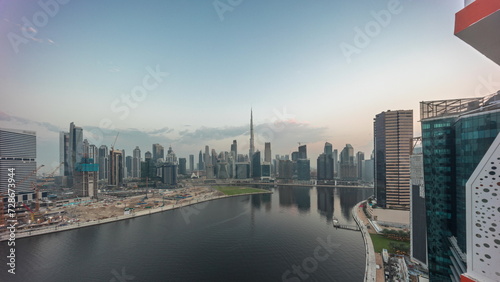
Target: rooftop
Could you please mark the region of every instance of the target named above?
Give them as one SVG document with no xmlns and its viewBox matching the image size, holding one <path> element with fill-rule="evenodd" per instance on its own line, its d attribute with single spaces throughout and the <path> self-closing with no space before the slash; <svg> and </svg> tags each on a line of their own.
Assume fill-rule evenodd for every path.
<svg viewBox="0 0 500 282">
<path fill-rule="evenodd" d="M 472 112 L 477 110 L 481 111 L 486 110 L 491 110 L 500 108 L 500 91 L 483 97 L 466 98 L 445 100 L 425 101 L 420 102 L 420 114 L 421 120 L 438 117 L 453 116 Z"/>
</svg>

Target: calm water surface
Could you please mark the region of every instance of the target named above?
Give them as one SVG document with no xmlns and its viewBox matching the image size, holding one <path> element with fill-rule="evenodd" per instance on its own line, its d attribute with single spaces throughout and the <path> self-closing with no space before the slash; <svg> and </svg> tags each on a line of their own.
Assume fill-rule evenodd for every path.
<svg viewBox="0 0 500 282">
<path fill-rule="evenodd" d="M 124 221 L 16 240 L 16 275 L 7 274 L 6 258 L 8 247 L 5 241 L 0 243 L 0 281 L 288 281 L 351 281 L 362 281 L 364 275 L 365 257 L 362 233 L 332 228 L 333 216 L 342 223 L 354 225 L 350 210 L 355 204 L 373 194 L 372 189 L 291 187 L 271 188 L 274 194 L 242 196 L 218 200 Z M 330 247 L 324 247 L 329 241 Z"/>
</svg>

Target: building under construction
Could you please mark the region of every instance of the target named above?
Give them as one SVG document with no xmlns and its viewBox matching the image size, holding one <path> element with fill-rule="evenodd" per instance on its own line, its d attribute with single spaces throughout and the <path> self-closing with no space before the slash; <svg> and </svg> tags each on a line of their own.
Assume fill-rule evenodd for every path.
<svg viewBox="0 0 500 282">
<path fill-rule="evenodd" d="M 86 197 L 97 198 L 97 189 L 99 168 L 99 164 L 94 163 L 94 158 L 82 158 L 81 162 L 76 165 L 74 175 L 74 183 L 73 187 L 75 192 L 78 197 Z"/>
</svg>

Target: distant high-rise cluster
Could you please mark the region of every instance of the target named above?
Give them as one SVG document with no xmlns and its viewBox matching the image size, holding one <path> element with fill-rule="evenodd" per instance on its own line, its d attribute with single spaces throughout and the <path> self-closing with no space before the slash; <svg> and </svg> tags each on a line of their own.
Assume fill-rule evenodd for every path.
<svg viewBox="0 0 500 282">
<path fill-rule="evenodd" d="M 63 164 L 60 170 L 62 178 L 61 182 L 63 186 L 72 187 L 77 195 L 94 197 L 97 187 L 113 189 L 126 187 L 128 182 L 135 181 L 146 182 L 142 185 L 157 187 L 177 185 L 178 177 L 203 177 L 207 179 L 233 179 L 265 181 L 270 182 L 277 178 L 280 182 L 303 181 L 316 181 L 321 184 L 333 184 L 337 181 L 353 184 L 373 181 L 373 164 L 364 159 L 364 153 L 358 152 L 354 157 L 354 151 L 351 145 L 347 144 L 339 157 L 338 150 L 330 143 L 326 141 L 324 151 L 318 158 L 316 171 L 311 165 L 307 150 L 307 145 L 299 143 L 297 150 L 288 155 L 276 155 L 273 160 L 271 142 L 264 142 L 262 151 L 256 148 L 254 132 L 253 109 L 250 113 L 249 148 L 248 154 L 240 153 L 237 140 L 233 140 L 229 147 L 229 151 L 218 151 L 208 145 L 199 151 L 197 161 L 194 154 L 190 154 L 188 159 L 183 157 L 178 158 L 171 145 L 165 153 L 164 145 L 158 143 L 152 144 L 151 151 L 145 152 L 143 158 L 140 146 L 135 146 L 130 155 L 126 155 L 125 150 L 115 148 L 116 138 L 114 144 L 109 147 L 105 145 L 97 146 L 88 142 L 84 137 L 84 130 L 71 122 L 69 132 L 60 132 L 60 159 Z"/>
<path fill-rule="evenodd" d="M 199 153 L 196 175 L 203 176 L 207 179 L 241 179 L 267 181 L 276 179 L 280 182 L 290 182 L 294 180 L 303 181 L 310 181 L 317 178 L 319 184 L 334 184 L 338 181 L 346 184 L 373 183 L 373 159 L 365 159 L 363 152 L 357 152 L 355 157 L 353 147 L 348 143 L 339 161 L 338 150 L 333 148 L 331 143 L 326 142 L 324 152 L 317 159 L 317 172 L 312 168 L 308 156 L 306 144 L 299 144 L 297 151 L 291 152 L 291 155 L 277 155 L 272 159 L 271 142 L 264 142 L 263 152 L 255 147 L 254 134 L 253 112 L 251 109 L 250 118 L 249 155 L 238 153 L 238 143 L 236 139 L 230 144 L 229 151 L 218 152 L 207 145 Z"/>
<path fill-rule="evenodd" d="M 83 139 L 83 129 L 70 122 L 69 132 L 60 132 L 60 153 L 62 184 L 63 186 L 72 187 L 75 195 L 82 197 L 97 197 L 98 181 L 100 175 L 107 173 L 99 169 L 100 158 L 102 149 L 92 144 L 89 144 L 88 140 Z M 104 158 L 102 161 L 105 162 Z"/>
</svg>

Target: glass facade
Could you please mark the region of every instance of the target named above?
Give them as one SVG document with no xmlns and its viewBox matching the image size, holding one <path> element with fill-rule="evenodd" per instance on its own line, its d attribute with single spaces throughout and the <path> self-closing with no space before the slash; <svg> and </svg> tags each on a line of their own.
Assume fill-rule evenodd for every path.
<svg viewBox="0 0 500 282">
<path fill-rule="evenodd" d="M 298 161 L 297 159 L 298 173 L 298 180 L 310 180 L 310 160 L 306 159 L 299 159 Z"/>
<path fill-rule="evenodd" d="M 427 234 L 428 256 L 428 264 L 431 281 L 446 281 L 450 279 L 451 270 L 449 266 L 451 264 L 450 255 L 451 255 L 447 237 L 451 237 L 453 208 L 454 176 L 454 169 L 455 167 L 453 155 L 454 148 L 453 131 L 451 125 L 454 119 L 440 119 L 442 120 L 422 121 L 422 144 L 424 160 L 424 181 L 426 200 Z M 448 123 L 448 127 L 442 126 Z"/>
<path fill-rule="evenodd" d="M 466 213 L 465 184 L 500 131 L 500 109 L 481 112 L 473 111 L 469 114 L 465 113 L 451 117 L 435 118 L 422 120 L 422 140 L 424 160 L 424 170 L 426 203 L 428 254 L 430 277 L 432 281 L 450 281 L 452 273 L 451 268 L 452 247 L 450 243 L 450 237 L 456 237 L 457 244 L 463 253 L 466 249 Z"/>
<path fill-rule="evenodd" d="M 19 130 L 15 129 L 0 129 L 0 171 L 2 172 L 0 175 L 0 195 L 7 195 L 8 190 L 7 183 L 7 172 L 9 168 L 15 168 L 15 178 L 19 181 L 16 185 L 16 193 L 33 193 L 32 183 L 36 181 L 36 175 L 32 172 L 36 170 L 36 133 L 32 131 Z M 21 179 L 26 179 L 21 183 L 19 183 Z"/>
</svg>

